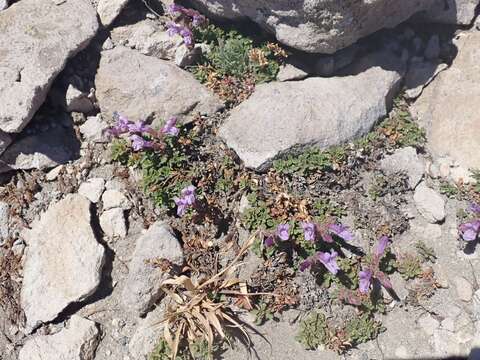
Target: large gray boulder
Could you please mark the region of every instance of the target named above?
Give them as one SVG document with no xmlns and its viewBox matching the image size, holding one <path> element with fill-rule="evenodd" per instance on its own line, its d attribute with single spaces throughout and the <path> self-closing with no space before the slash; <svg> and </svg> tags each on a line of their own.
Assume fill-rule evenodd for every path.
<svg viewBox="0 0 480 360">
<path fill-rule="evenodd" d="M 421 125 L 427 130 L 428 147 L 434 155 L 440 157 L 449 156 L 456 160 L 460 165 L 466 168 L 480 168 L 480 142 L 479 138 L 480 120 L 478 106 L 480 99 L 480 32 L 472 31 L 461 35 L 456 42 L 458 53 L 450 68 L 438 74 L 429 86 L 423 90 L 423 93 L 413 106 L 412 111 L 418 118 Z"/>
<path fill-rule="evenodd" d="M 97 14 L 89 1 L 81 0 L 68 0 L 61 2 L 49 0 L 22 0 L 14 4 L 5 10 L 0 12 L 0 130 L 7 132 L 20 132 L 31 119 L 43 102 L 54 79 L 63 69 L 68 58 L 85 48 L 98 29 Z"/>
<path fill-rule="evenodd" d="M 26 231 L 23 235 L 27 243 L 26 261 L 24 267 L 24 276 L 21 293 L 21 304 L 26 317 L 26 325 L 28 330 L 32 330 L 42 323 L 54 320 L 60 312 L 71 303 L 82 301 L 94 293 L 100 282 L 105 250 L 97 241 L 92 226 L 90 207 L 90 201 L 81 195 L 71 195 L 49 207 L 39 220 L 34 222 L 31 229 Z"/>
<path fill-rule="evenodd" d="M 438 23 L 452 24 L 467 25 L 471 24 L 475 17 L 475 11 L 480 2 L 479 0 L 436 0 L 436 2 L 429 11 L 427 11 L 423 19 L 427 21 Z"/>
<path fill-rule="evenodd" d="M 310 145 L 316 145 L 322 148 L 338 145 L 365 134 L 371 129 L 375 122 L 386 115 L 388 107 L 402 77 L 396 70 L 386 70 L 379 66 L 371 66 L 356 75 L 326 78 L 309 78 L 303 81 L 271 83 L 258 86 L 252 96 L 233 110 L 220 129 L 219 134 L 244 162 L 247 167 L 262 171 L 266 169 L 274 159 L 289 152 L 293 152 Z"/>
<path fill-rule="evenodd" d="M 332 53 L 354 43 L 361 38 L 383 28 L 396 26 L 418 12 L 428 9 L 432 6 L 433 0 L 376 0 L 362 1 L 340 0 L 191 0 L 204 11 L 221 18 L 232 19 L 248 18 L 274 34 L 279 41 L 289 46 L 309 52 L 322 53 Z"/>
<path fill-rule="evenodd" d="M 103 51 L 98 71 L 96 77 L 96 94 L 102 113 L 108 117 L 115 111 L 130 118 L 135 121 L 152 117 L 158 120 L 163 120 L 171 116 L 177 116 L 181 118 L 190 118 L 197 113 L 211 114 L 222 108 L 222 104 L 219 98 L 202 85 L 189 73 L 180 69 L 172 63 L 154 57 L 148 56 L 119 45 L 112 50 Z"/>
</svg>

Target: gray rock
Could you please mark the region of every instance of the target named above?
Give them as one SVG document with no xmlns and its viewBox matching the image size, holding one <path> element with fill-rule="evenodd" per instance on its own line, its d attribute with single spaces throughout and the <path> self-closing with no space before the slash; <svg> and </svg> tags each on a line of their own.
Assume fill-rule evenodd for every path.
<svg viewBox="0 0 480 360">
<path fill-rule="evenodd" d="M 67 89 L 66 96 L 66 110 L 69 112 L 74 112 L 89 113 L 94 110 L 94 106 L 92 102 L 88 96 L 89 95 L 77 89 L 74 85 L 70 84 Z"/>
<path fill-rule="evenodd" d="M 27 340 L 19 353 L 19 360 L 43 360 L 47 359 L 70 360 L 93 360 L 97 346 L 100 340 L 100 334 L 95 322 L 88 320 L 74 314 L 65 327 L 60 331 L 52 335 L 43 335 L 35 336 Z"/>
<path fill-rule="evenodd" d="M 472 300 L 473 292 L 473 288 L 469 281 L 463 277 L 459 276 L 458 276 L 453 279 L 453 280 L 458 298 L 462 301 L 467 302 L 471 301 Z"/>
<path fill-rule="evenodd" d="M 58 126 L 53 129 L 43 132 L 31 135 L 25 136 L 15 141 L 0 157 L 0 173 L 15 170 L 42 169 L 48 169 L 67 162 L 73 159 L 78 155 L 79 145 L 72 130 Z"/>
<path fill-rule="evenodd" d="M 12 142 L 12 138 L 9 134 L 2 131 L 0 131 L 0 156 L 6 150 L 11 143 Z"/>
<path fill-rule="evenodd" d="M 121 45 L 135 49 L 145 55 L 157 57 L 158 59 L 173 60 L 177 50 L 183 43 L 182 39 L 179 35 L 171 36 L 162 28 L 158 22 L 147 19 L 134 24 L 118 27 L 112 30 L 111 36 L 112 42 L 116 45 Z"/>
<path fill-rule="evenodd" d="M 418 324 L 422 329 L 428 336 L 432 336 L 434 334 L 435 330 L 439 328 L 440 324 L 439 321 L 434 318 L 429 314 L 425 314 L 418 319 Z"/>
<path fill-rule="evenodd" d="M 250 98 L 234 109 L 221 127 L 219 133 L 229 146 L 235 150 L 247 167 L 265 170 L 274 159 L 286 153 L 298 150 L 307 146 L 314 145 L 324 148 L 340 144 L 366 134 L 377 120 L 385 116 L 392 97 L 398 86 L 401 76 L 395 71 L 390 71 L 374 65 L 363 71 L 359 71 L 358 75 L 327 78 L 310 78 L 301 81 L 263 84 L 258 86 Z M 369 91 L 363 91 L 368 86 Z"/>
<path fill-rule="evenodd" d="M 103 209 L 106 210 L 114 208 L 121 208 L 124 210 L 129 210 L 132 206 L 131 202 L 128 199 L 123 193 L 117 190 L 113 189 L 108 189 L 103 195 L 102 197 Z"/>
<path fill-rule="evenodd" d="M 69 0 L 57 5 L 51 0 L 22 0 L 0 13 L 0 46 L 2 50 L 0 58 L 0 129 L 6 132 L 20 132 L 30 120 L 46 98 L 49 89 L 54 79 L 63 69 L 68 58 L 87 46 L 88 42 L 95 34 L 98 28 L 96 12 L 88 0 Z"/>
<path fill-rule="evenodd" d="M 445 201 L 441 195 L 440 195 L 432 189 L 426 186 L 427 185 L 423 182 L 416 187 L 414 195 L 414 199 L 417 209 L 420 213 L 427 221 L 431 223 L 435 223 L 440 222 L 444 220 L 446 215 L 445 208 Z"/>
<path fill-rule="evenodd" d="M 475 10 L 480 1 L 476 0 L 436 0 L 436 2 L 428 12 L 423 16 L 423 20 L 436 23 L 470 25 L 473 21 L 475 17 Z"/>
<path fill-rule="evenodd" d="M 1 11 L 7 8 L 8 6 L 9 5 L 7 0 L 0 0 L 0 11 Z"/>
<path fill-rule="evenodd" d="M 164 222 L 155 222 L 137 241 L 136 246 L 129 267 L 130 271 L 124 288 L 122 294 L 123 303 L 126 310 L 141 315 L 145 313 L 162 295 L 160 288 L 161 282 L 166 279 L 167 274 L 149 264 L 147 260 L 158 259 L 165 259 L 176 265 L 181 266 L 183 263 L 183 251 L 178 241 L 172 233 L 170 228 Z"/>
<path fill-rule="evenodd" d="M 122 238 L 126 236 L 127 232 L 127 227 L 124 212 L 121 208 L 112 208 L 114 209 L 107 210 L 103 212 L 99 219 L 100 226 L 105 234 L 109 237 L 120 237 Z"/>
<path fill-rule="evenodd" d="M 433 60 L 437 59 L 440 55 L 440 40 L 439 36 L 435 34 L 431 36 L 427 43 L 424 53 L 424 57 L 428 60 Z"/>
<path fill-rule="evenodd" d="M 60 312 L 72 303 L 81 301 L 92 295 L 99 285 L 105 250 L 96 240 L 91 224 L 90 201 L 78 194 L 73 194 L 50 206 L 46 212 L 36 221 L 32 225 L 31 230 L 26 230 L 23 235 L 28 245 L 24 269 L 24 275 L 21 293 L 21 304 L 26 316 L 26 326 L 30 331 L 42 323 L 54 320 Z"/>
<path fill-rule="evenodd" d="M 439 64 L 432 62 L 426 61 L 424 62 L 413 62 L 410 66 L 408 71 L 405 77 L 405 96 L 409 99 L 415 99 L 419 97 L 422 93 L 424 88 L 431 83 L 440 72 L 446 70 L 448 67 L 448 65 L 443 63 Z"/>
<path fill-rule="evenodd" d="M 4 202 L 0 202 L 0 247 L 4 242 L 4 241 L 8 239 L 9 235 L 9 226 L 10 212 L 10 208 L 9 204 Z"/>
<path fill-rule="evenodd" d="M 287 64 L 283 66 L 282 66 L 279 71 L 277 75 L 277 80 L 282 82 L 287 81 L 301 80 L 306 78 L 308 75 L 308 73 L 301 69 L 291 64 Z"/>
<path fill-rule="evenodd" d="M 420 125 L 426 129 L 428 142 L 427 147 L 435 157 L 449 156 L 456 160 L 458 164 L 466 168 L 480 168 L 480 142 L 478 138 L 478 104 L 480 100 L 480 49 L 480 32 L 473 31 L 461 34 L 456 43 L 458 54 L 449 69 L 438 74 L 434 81 L 424 90 L 422 94 L 412 107 L 412 111 L 418 118 Z"/>
<path fill-rule="evenodd" d="M 98 3 L 97 10 L 101 23 L 106 27 L 110 26 L 116 18 L 125 7 L 129 0 L 99 0 Z"/>
<path fill-rule="evenodd" d="M 343 0 L 325 2 L 321 0 L 302 1 L 274 0 L 193 0 L 202 10 L 219 17 L 230 19 L 248 18 L 255 22 L 268 31 L 274 34 L 279 41 L 287 45 L 307 52 L 326 53 L 333 53 L 354 43 L 361 38 L 385 27 L 393 27 L 403 22 L 416 13 L 429 8 L 433 4 L 433 0 L 425 0 L 421 2 L 410 0 L 399 1 L 391 0 L 377 0 L 358 2 Z"/>
<path fill-rule="evenodd" d="M 163 332 L 163 325 L 162 321 L 164 316 L 164 306 L 160 306 L 155 308 L 153 311 L 149 312 L 145 318 L 140 320 L 131 338 L 128 346 L 130 354 L 137 360 L 147 360 L 151 352 L 152 352 L 159 341 L 160 336 Z"/>
<path fill-rule="evenodd" d="M 105 189 L 105 180 L 102 178 L 91 178 L 81 184 L 78 190 L 79 194 L 84 196 L 94 203 L 98 202 L 102 194 Z"/>
<path fill-rule="evenodd" d="M 196 44 L 193 49 L 188 48 L 186 45 L 182 44 L 182 45 L 176 48 L 174 61 L 176 65 L 182 68 L 193 65 L 195 63 L 201 58 L 202 54 L 202 47 L 200 44 Z"/>
<path fill-rule="evenodd" d="M 133 50 L 119 46 L 111 50 L 102 52 L 102 56 L 96 79 L 96 93 L 102 113 L 110 116 L 115 110 L 133 120 L 144 119 L 153 116 L 158 122 L 175 115 L 182 119 L 190 119 L 196 113 L 212 114 L 223 107 L 221 101 L 204 87 L 190 74 L 170 63 L 150 56 L 145 56 Z"/>
<path fill-rule="evenodd" d="M 92 142 L 99 143 L 107 142 L 108 140 L 105 134 L 105 130 L 107 130 L 109 126 L 102 118 L 101 114 L 97 114 L 96 116 L 87 117 L 87 121 L 79 127 L 81 133 L 86 141 Z"/>
<path fill-rule="evenodd" d="M 408 147 L 396 150 L 394 154 L 385 157 L 380 164 L 381 169 L 388 175 L 400 172 L 405 172 L 408 176 L 408 183 L 411 189 L 414 189 L 422 179 L 424 173 L 425 167 L 424 161 L 418 157 L 416 149 L 412 147 Z"/>
</svg>

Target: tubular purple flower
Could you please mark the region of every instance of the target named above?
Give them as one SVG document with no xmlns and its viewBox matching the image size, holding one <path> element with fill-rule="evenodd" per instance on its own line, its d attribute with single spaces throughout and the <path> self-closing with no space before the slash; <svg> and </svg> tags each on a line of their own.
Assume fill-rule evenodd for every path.
<svg viewBox="0 0 480 360">
<path fill-rule="evenodd" d="M 277 235 L 282 241 L 286 241 L 289 240 L 289 224 L 281 224 L 277 226 L 276 236 Z"/>
<path fill-rule="evenodd" d="M 180 218 L 181 217 L 185 214 L 188 207 L 188 205 L 185 200 L 186 199 L 180 198 L 174 198 L 174 201 L 177 206 L 177 214 Z"/>
<path fill-rule="evenodd" d="M 307 269 L 311 267 L 313 264 L 312 260 L 309 258 L 307 258 L 307 259 L 300 263 L 299 268 L 300 271 L 303 272 Z"/>
<path fill-rule="evenodd" d="M 167 25 L 167 32 L 169 36 L 180 35 L 181 31 L 182 31 L 183 27 L 173 22 L 169 22 Z"/>
<path fill-rule="evenodd" d="M 304 238 L 307 242 L 308 241 L 314 242 L 316 234 L 315 233 L 315 224 L 314 224 L 310 222 L 301 222 L 301 225 L 304 231 Z"/>
<path fill-rule="evenodd" d="M 175 126 L 177 121 L 177 119 L 176 117 L 172 117 L 170 118 L 169 118 L 161 130 L 163 134 L 164 133 L 173 136 L 177 136 L 179 132 L 179 129 Z"/>
<path fill-rule="evenodd" d="M 329 226 L 329 230 L 334 234 L 346 241 L 351 241 L 355 238 L 351 232 L 348 227 L 342 224 L 330 224 Z"/>
<path fill-rule="evenodd" d="M 462 239 L 466 241 L 475 241 L 479 235 L 480 233 L 480 219 L 476 220 L 474 220 L 464 223 L 459 226 L 459 230 L 461 234 Z"/>
<path fill-rule="evenodd" d="M 176 13 L 181 13 L 184 8 L 183 6 L 173 3 L 168 6 L 168 13 L 174 15 Z"/>
<path fill-rule="evenodd" d="M 471 203 L 469 207 L 469 209 L 470 211 L 479 215 L 480 215 L 480 204 L 476 203 Z"/>
<path fill-rule="evenodd" d="M 179 34 L 183 37 L 183 42 L 184 40 L 185 45 L 189 46 L 193 45 L 193 34 L 189 28 L 183 27 L 180 32 Z"/>
<path fill-rule="evenodd" d="M 271 235 L 269 236 L 264 240 L 264 244 L 267 248 L 272 246 L 276 243 L 275 242 L 274 236 Z"/>
<path fill-rule="evenodd" d="M 129 138 L 132 142 L 132 144 L 131 144 L 134 151 L 139 151 L 147 148 L 151 148 L 153 147 L 153 143 L 144 139 L 144 138 L 138 135 L 134 134 L 132 135 L 130 135 Z"/>
<path fill-rule="evenodd" d="M 143 121 L 140 121 L 136 123 L 132 123 L 128 124 L 128 129 L 130 133 L 140 133 L 140 134 L 144 133 L 148 133 L 153 129 Z"/>
<path fill-rule="evenodd" d="M 192 22 L 193 26 L 196 27 L 201 26 L 205 21 L 205 17 L 199 14 L 194 14 L 192 18 L 193 19 Z"/>
<path fill-rule="evenodd" d="M 379 240 L 379 241 L 375 250 L 375 256 L 380 257 L 383 255 L 389 242 L 389 238 L 386 236 L 382 236 Z"/>
<path fill-rule="evenodd" d="M 340 269 L 337 263 L 336 262 L 336 258 L 339 254 L 332 249 L 330 253 L 322 252 L 318 252 L 316 255 L 317 259 L 326 267 L 326 269 L 334 275 L 336 275 Z"/>
<path fill-rule="evenodd" d="M 370 287 L 372 275 L 373 275 L 371 270 L 367 269 L 366 270 L 360 271 L 359 274 L 359 288 L 360 292 L 364 293 L 368 293 Z"/>
<path fill-rule="evenodd" d="M 196 190 L 195 186 L 191 185 L 189 186 L 188 186 L 181 191 L 181 194 L 183 198 L 188 205 L 192 205 L 194 204 L 196 199 L 195 194 L 195 190 Z"/>
</svg>

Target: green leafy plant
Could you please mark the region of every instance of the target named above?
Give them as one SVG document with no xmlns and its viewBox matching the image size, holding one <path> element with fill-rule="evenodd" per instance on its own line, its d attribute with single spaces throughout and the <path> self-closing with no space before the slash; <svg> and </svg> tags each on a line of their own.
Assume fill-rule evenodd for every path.
<svg viewBox="0 0 480 360">
<path fill-rule="evenodd" d="M 422 259 L 426 262 L 430 262 L 434 263 L 436 261 L 437 257 L 433 248 L 428 246 L 422 241 L 418 241 L 415 245 L 417 252 Z"/>
<path fill-rule="evenodd" d="M 306 318 L 301 321 L 300 326 L 299 332 L 295 339 L 307 349 L 315 350 L 319 346 L 327 343 L 328 338 L 327 325 L 325 315 L 318 311 L 312 311 Z"/>
<path fill-rule="evenodd" d="M 364 314 L 354 317 L 348 321 L 345 327 L 346 332 L 352 346 L 369 341 L 376 338 L 382 329 L 381 324 L 375 320 L 372 316 L 365 312 Z"/>
<path fill-rule="evenodd" d="M 442 181 L 439 188 L 440 192 L 441 193 L 445 195 L 449 198 L 454 198 L 458 195 L 460 191 L 459 190 L 455 185 L 450 183 L 446 181 Z"/>
<path fill-rule="evenodd" d="M 248 195 L 250 206 L 246 211 L 243 217 L 243 223 L 246 229 L 251 231 L 262 228 L 267 229 L 273 228 L 276 224 L 270 214 L 265 202 L 259 200 L 255 193 L 253 193 Z"/>
<path fill-rule="evenodd" d="M 261 303 L 257 305 L 255 309 L 251 311 L 252 315 L 256 316 L 255 317 L 255 324 L 257 325 L 261 325 L 267 321 L 268 320 L 272 320 L 274 317 L 274 315 L 267 303 L 263 302 L 261 302 Z"/>
<path fill-rule="evenodd" d="M 407 254 L 398 257 L 396 263 L 397 268 L 402 277 L 407 280 L 412 279 L 419 277 L 422 273 L 422 267 L 420 259 L 416 256 L 411 254 Z"/>
</svg>

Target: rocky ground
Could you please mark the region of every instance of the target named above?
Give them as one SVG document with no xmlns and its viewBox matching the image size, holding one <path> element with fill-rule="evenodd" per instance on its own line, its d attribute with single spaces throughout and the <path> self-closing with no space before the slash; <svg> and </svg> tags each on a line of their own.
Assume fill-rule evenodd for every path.
<svg viewBox="0 0 480 360">
<path fill-rule="evenodd" d="M 480 347 L 480 261 L 478 248 L 480 224 L 480 122 L 476 105 L 480 97 L 480 34 L 475 11 L 479 1 L 371 1 L 366 4 L 326 5 L 316 0 L 304 6 L 266 0 L 261 8 L 253 2 L 194 0 L 189 3 L 211 19 L 186 7 L 168 8 L 169 2 L 112 0 L 0 0 L 0 360 L 171 359 L 175 331 L 180 334 L 178 359 L 319 359 L 405 359 L 475 355 Z"/>
</svg>

